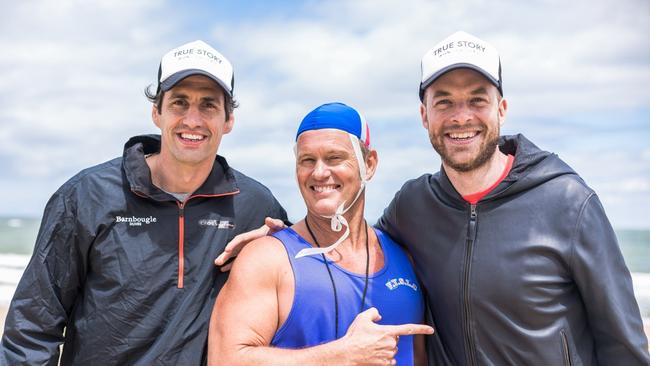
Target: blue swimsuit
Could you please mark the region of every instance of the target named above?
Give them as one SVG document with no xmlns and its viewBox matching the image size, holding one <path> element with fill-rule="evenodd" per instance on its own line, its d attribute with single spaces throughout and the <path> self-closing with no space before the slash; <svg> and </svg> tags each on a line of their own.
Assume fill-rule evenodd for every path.
<svg viewBox="0 0 650 366">
<path fill-rule="evenodd" d="M 278 330 L 272 340 L 271 345 L 282 348 L 303 348 L 320 344 L 335 340 L 335 305 L 332 285 L 322 255 L 314 255 L 297 259 L 294 257 L 302 248 L 313 247 L 289 227 L 272 235 L 282 242 L 288 254 L 295 281 L 295 291 L 291 310 L 285 322 Z M 395 242 L 382 232 L 375 228 L 384 256 L 384 267 L 369 276 L 367 293 L 363 310 L 373 307 L 377 308 L 382 318 L 379 324 L 388 324 L 423 323 L 423 301 L 421 289 L 409 260 L 404 252 Z M 352 273 L 329 261 L 329 266 L 336 286 L 338 302 L 338 338 L 342 337 L 359 312 L 364 288 L 365 274 Z M 413 336 L 401 336 L 398 341 L 397 365 L 413 365 Z"/>
</svg>

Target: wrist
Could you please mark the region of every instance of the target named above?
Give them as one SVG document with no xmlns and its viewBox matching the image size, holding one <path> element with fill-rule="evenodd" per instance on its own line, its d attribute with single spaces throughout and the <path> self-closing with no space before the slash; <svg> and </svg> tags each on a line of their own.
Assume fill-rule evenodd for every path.
<svg viewBox="0 0 650 366">
<path fill-rule="evenodd" d="M 344 366 L 356 366 L 357 364 L 354 359 L 351 345 L 349 336 L 346 333 L 343 337 L 329 343 L 331 347 L 331 364 L 334 364 Z"/>
</svg>

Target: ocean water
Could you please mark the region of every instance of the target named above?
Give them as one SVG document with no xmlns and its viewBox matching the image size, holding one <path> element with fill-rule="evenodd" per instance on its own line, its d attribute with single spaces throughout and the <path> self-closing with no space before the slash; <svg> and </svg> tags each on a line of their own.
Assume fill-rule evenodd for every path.
<svg viewBox="0 0 650 366">
<path fill-rule="evenodd" d="M 0 306 L 8 305 L 16 285 L 31 255 L 41 219 L 27 218 L 14 218 L 0 217 Z M 635 294 L 645 323 L 650 325 L 650 230 L 618 230 L 617 235 L 621 249 L 633 278 Z"/>
</svg>

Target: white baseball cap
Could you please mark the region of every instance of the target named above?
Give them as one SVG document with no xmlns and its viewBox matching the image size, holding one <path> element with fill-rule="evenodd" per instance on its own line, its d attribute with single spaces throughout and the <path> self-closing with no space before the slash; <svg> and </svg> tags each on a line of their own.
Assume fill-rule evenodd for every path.
<svg viewBox="0 0 650 366">
<path fill-rule="evenodd" d="M 421 79 L 419 91 L 420 100 L 423 100 L 424 91 L 430 85 L 439 77 L 449 71 L 460 68 L 469 68 L 475 70 L 483 75 L 496 86 L 502 96 L 503 96 L 500 58 L 496 49 L 488 43 L 474 36 L 462 31 L 458 31 L 445 39 L 426 52 L 422 59 L 421 66 Z"/>
<path fill-rule="evenodd" d="M 158 78 L 158 90 L 167 91 L 183 79 L 192 75 L 203 75 L 212 79 L 216 82 L 232 97 L 234 82 L 234 75 L 232 65 L 222 54 L 206 43 L 200 40 L 196 40 L 173 49 L 164 55 L 160 63 Z"/>
</svg>

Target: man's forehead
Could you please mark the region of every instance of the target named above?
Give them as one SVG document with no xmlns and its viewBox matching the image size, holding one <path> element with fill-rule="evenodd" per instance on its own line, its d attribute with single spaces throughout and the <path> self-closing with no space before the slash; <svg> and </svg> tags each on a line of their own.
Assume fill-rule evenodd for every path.
<svg viewBox="0 0 650 366">
<path fill-rule="evenodd" d="M 318 148 L 323 148 L 330 147 L 338 149 L 344 148 L 344 149 L 352 151 L 352 146 L 349 133 L 337 129 L 329 128 L 322 129 L 311 130 L 301 133 L 297 140 L 297 146 L 300 150 L 301 147 Z"/>
</svg>

